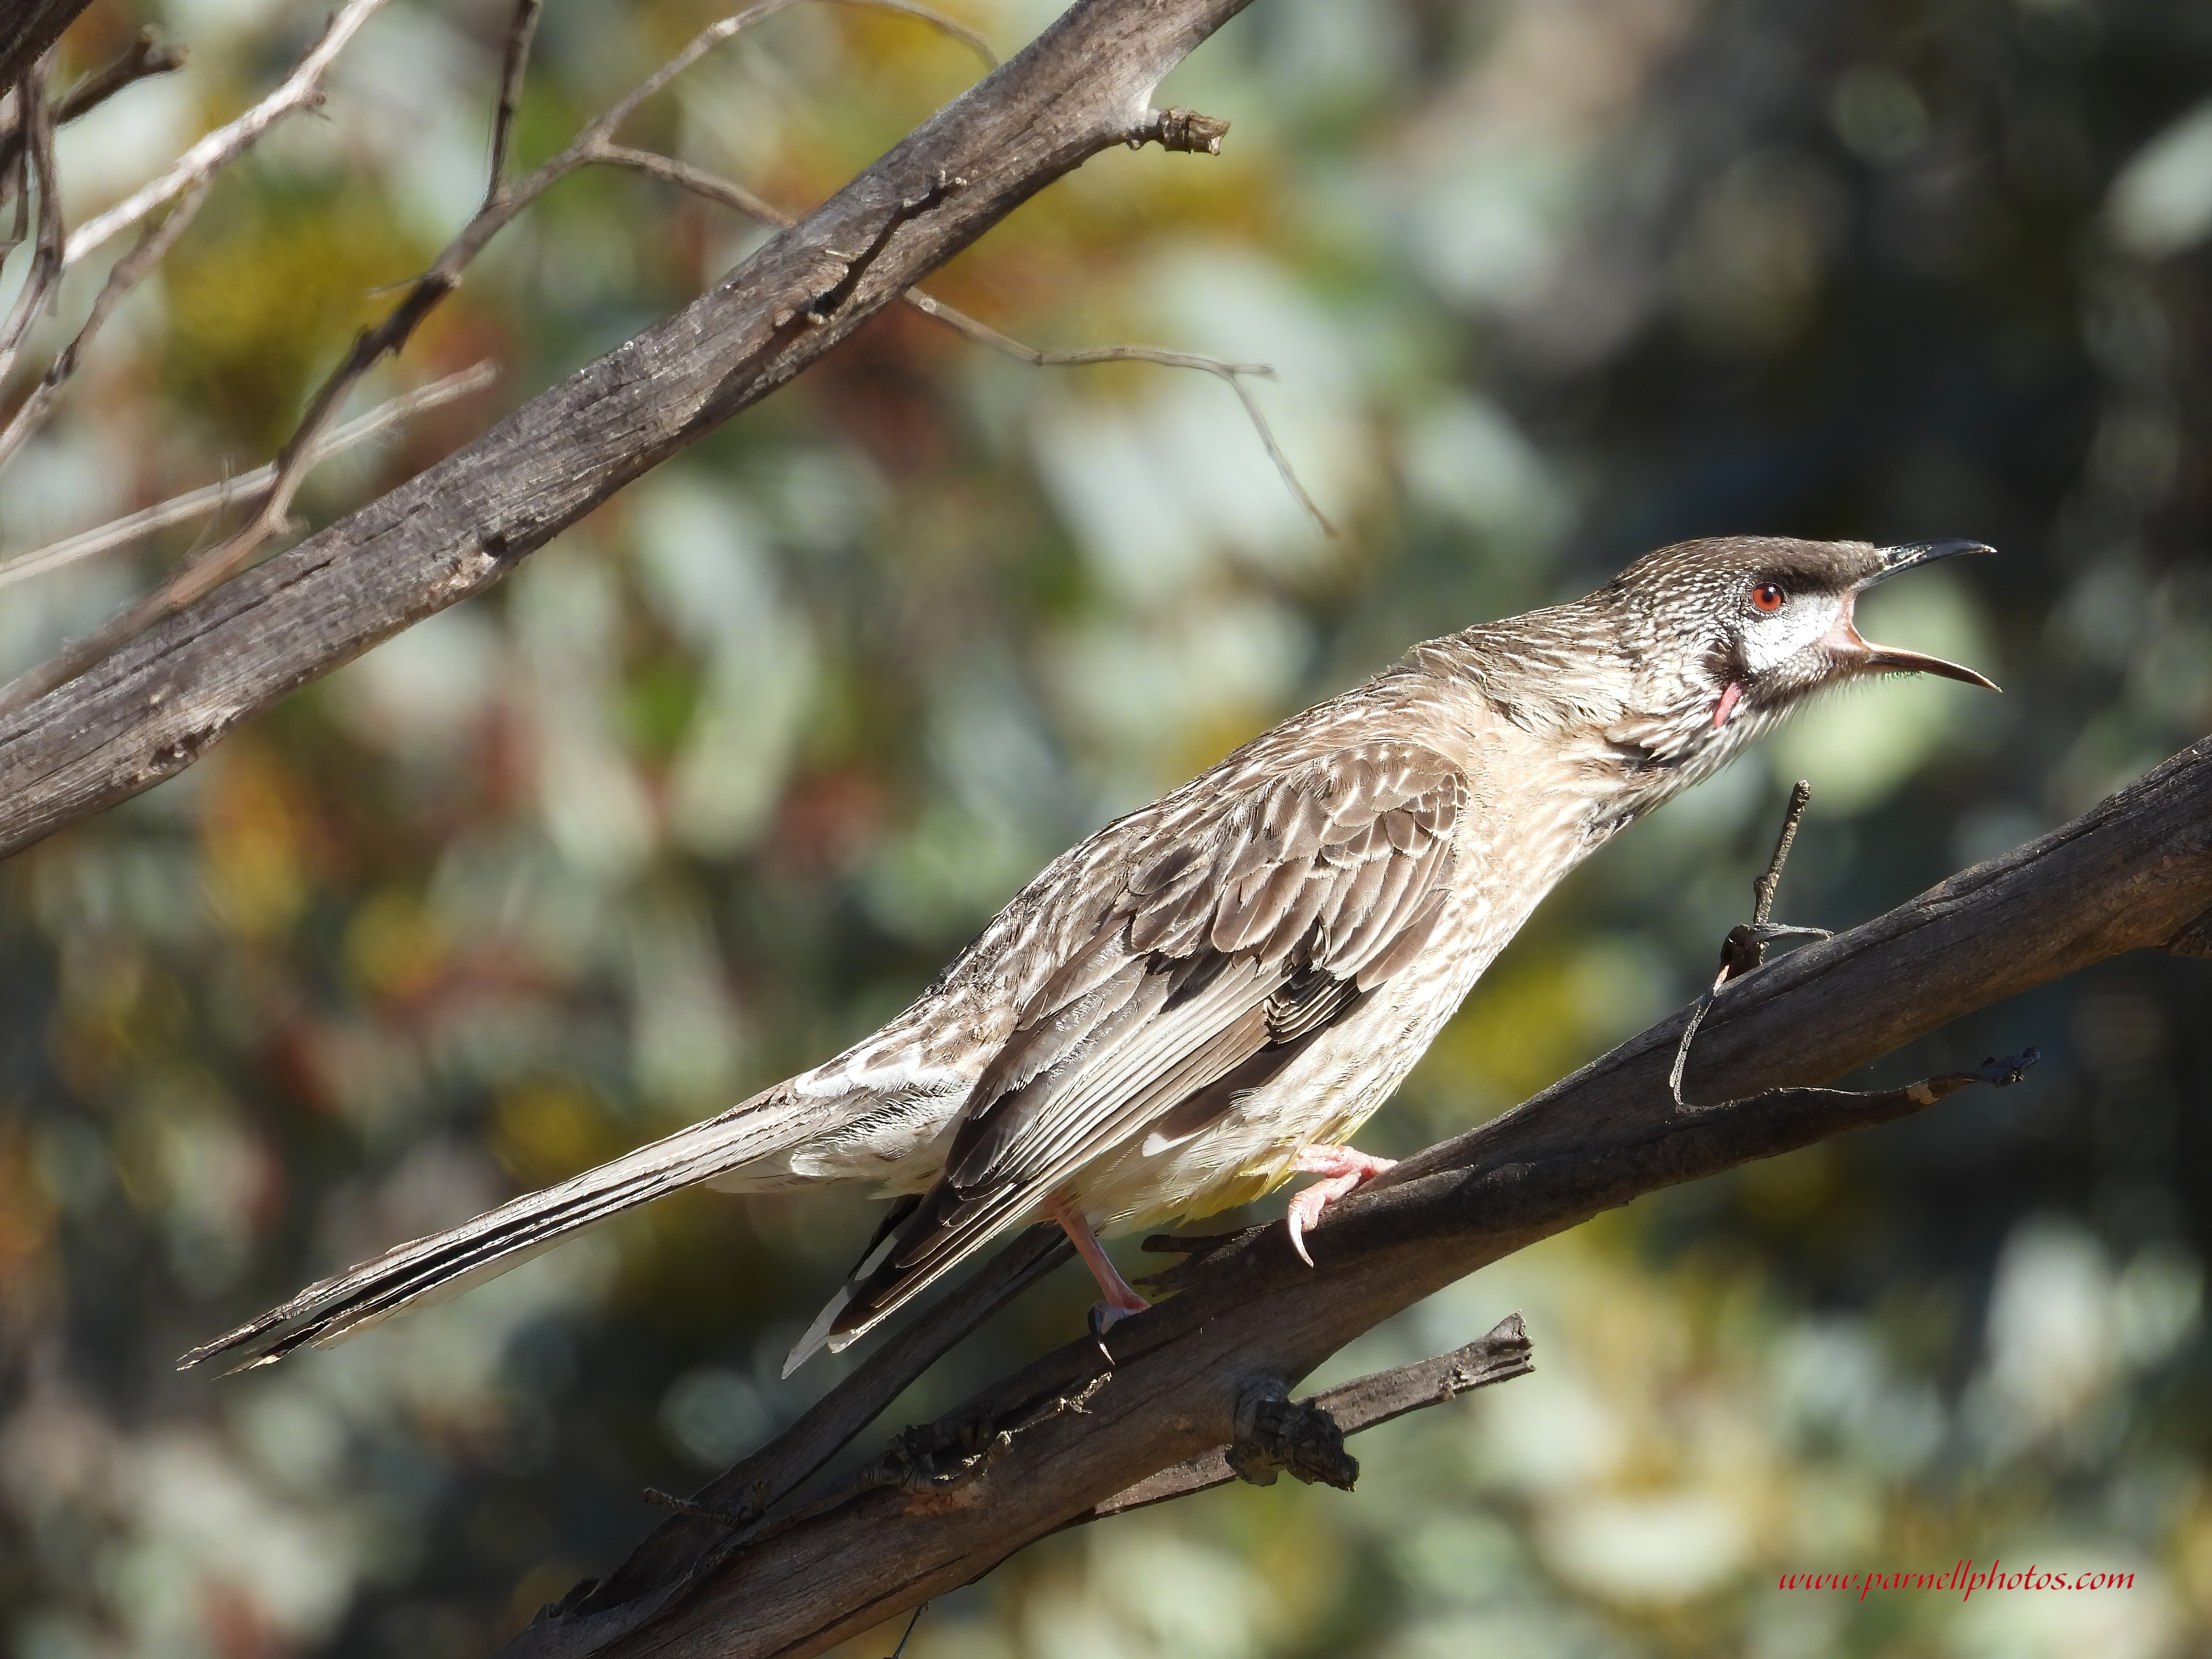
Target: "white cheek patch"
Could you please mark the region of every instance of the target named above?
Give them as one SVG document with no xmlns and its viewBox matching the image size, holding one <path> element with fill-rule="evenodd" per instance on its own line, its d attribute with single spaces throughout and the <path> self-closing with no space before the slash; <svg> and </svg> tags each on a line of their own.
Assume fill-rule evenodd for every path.
<svg viewBox="0 0 2212 1659">
<path fill-rule="evenodd" d="M 1751 614 L 1742 628 L 1741 638 L 1745 665 L 1753 677 L 1768 672 L 1810 647 L 1825 635 L 1835 623 L 1842 601 L 1826 595 L 1815 598 L 1795 597 L 1773 615 Z"/>
</svg>

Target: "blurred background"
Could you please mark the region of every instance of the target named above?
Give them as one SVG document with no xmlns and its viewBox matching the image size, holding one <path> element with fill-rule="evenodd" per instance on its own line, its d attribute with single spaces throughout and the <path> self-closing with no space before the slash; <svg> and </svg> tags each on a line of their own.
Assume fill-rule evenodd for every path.
<svg viewBox="0 0 2212 1659">
<path fill-rule="evenodd" d="M 2007 692 L 1892 681 L 1835 702 L 1607 850 L 1543 908 L 1363 1144 L 1398 1154 L 1486 1118 L 1691 998 L 1746 905 L 1790 779 L 1816 791 L 1778 914 L 1842 928 L 2082 810 L 2212 726 L 2212 9 L 2194 0 L 1257 0 L 1162 92 L 1236 124 L 1218 159 L 1111 151 L 1024 208 L 930 287 L 1036 346 L 1140 341 L 1276 366 L 1256 395 L 1337 537 L 1300 513 L 1224 385 L 1158 367 L 1029 369 L 897 311 L 532 558 L 500 590 L 428 621 L 244 728 L 178 779 L 0 866 L 0 1644 L 28 1658 L 481 1655 L 651 1527 L 641 1488 L 690 1489 L 805 1407 L 844 1362 L 775 1371 L 873 1224 L 865 1200 L 676 1198 L 445 1307 L 251 1377 L 176 1376 L 173 1357 L 332 1269 L 665 1132 L 827 1055 L 897 1008 L 1055 851 L 1425 636 L 1584 591 L 1652 545 L 1715 532 L 1992 541 L 2003 555 L 1881 590 L 1869 631 L 1987 669 Z M 1322 1383 L 1451 1346 L 1524 1310 L 1537 1375 L 1363 1437 L 1359 1492 L 1234 1488 L 1048 1540 L 929 1611 L 908 1651 L 922 1657 L 2186 1654 L 2212 1644 L 2212 1350 L 2201 1321 L 2212 1219 L 2212 967 L 2137 955 L 1989 1011 L 1876 1067 L 1890 1081 L 2034 1044 L 2046 1057 L 2022 1086 L 1638 1202 L 1439 1294 L 1337 1358 Z M 270 133 L 106 333 L 56 421 L 0 479 L 0 553 L 14 554 L 264 462 L 331 362 L 480 198 L 507 7 L 483 0 L 396 0 L 339 59 L 325 111 Z M 357 408 L 487 357 L 498 385 L 324 466 L 301 506 L 326 523 L 720 279 L 762 231 L 632 174 L 575 177 L 507 233 Z M 975 78 L 974 58 L 912 21 L 833 7 L 793 10 L 721 50 L 637 117 L 626 134 L 804 209 Z M 191 56 L 63 134 L 64 206 L 76 224 L 280 79 L 325 15 L 294 0 L 98 0 L 64 40 L 57 84 L 110 58 L 149 21 Z M 547 156 L 715 14 L 699 0 L 551 1 L 521 112 L 520 160 Z M 0 673 L 24 668 L 173 565 L 204 526 L 0 591 Z M 880 1425 L 915 1420 L 1070 1333 L 1092 1293 L 1069 1269 L 969 1341 Z M 1781 1592 L 1784 1572 L 1928 1571 L 1989 1563 L 2135 1574 L 2133 1589 L 2080 1595 Z M 1008 55 L 1050 20 L 1054 0 L 945 0 Z M 76 324 L 124 238 L 72 278 L 10 398 Z"/>
</svg>

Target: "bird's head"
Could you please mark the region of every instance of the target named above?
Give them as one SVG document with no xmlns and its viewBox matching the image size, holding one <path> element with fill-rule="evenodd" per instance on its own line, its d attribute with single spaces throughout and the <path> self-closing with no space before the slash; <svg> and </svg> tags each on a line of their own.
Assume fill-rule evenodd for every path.
<svg viewBox="0 0 2212 1659">
<path fill-rule="evenodd" d="M 1697 756 L 1721 759 L 1813 695 L 1863 676 L 1891 672 L 1930 672 L 1995 690 L 1992 682 L 1969 668 L 1914 651 L 1869 642 L 1854 626 L 1854 603 L 1863 590 L 1902 572 L 1956 554 L 1993 550 L 1980 544 L 1952 539 L 1881 548 L 1866 543 L 1731 537 L 1687 542 L 1661 549 L 1630 566 L 1602 592 L 1619 615 L 1651 696 L 1646 708 L 1668 728 L 1656 748 L 1678 761 Z"/>
</svg>

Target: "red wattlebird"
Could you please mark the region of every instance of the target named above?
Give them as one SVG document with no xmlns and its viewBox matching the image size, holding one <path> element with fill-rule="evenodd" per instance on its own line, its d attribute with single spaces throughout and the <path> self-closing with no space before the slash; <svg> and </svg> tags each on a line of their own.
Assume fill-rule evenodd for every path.
<svg viewBox="0 0 2212 1659">
<path fill-rule="evenodd" d="M 1100 1250 L 1096 1236 L 1240 1205 L 1304 1172 L 1322 1177 L 1291 1200 L 1289 1224 L 1297 1249 L 1327 1205 L 1384 1165 L 1345 1144 L 1396 1087 L 1492 959 L 1559 879 L 1618 831 L 1715 770 L 1815 694 L 1871 672 L 1923 672 L 1988 686 L 1972 669 L 1865 641 L 1852 623 L 1856 596 L 1877 580 L 1979 544 L 1954 540 L 1893 547 L 1744 537 L 1692 541 L 1652 552 L 1587 598 L 1429 641 L 1371 681 L 1276 726 L 1169 796 L 1109 825 L 1046 867 L 905 1012 L 847 1052 L 677 1134 L 307 1288 L 289 1303 L 184 1358 L 263 1364 L 505 1270 L 576 1231 L 678 1188 L 706 1182 L 743 1193 L 865 1181 L 898 1201 L 882 1235 L 791 1357 L 852 1342 L 1006 1228 L 1042 1218 L 1060 1223 L 1100 1280 L 1100 1323 L 1145 1306 Z"/>
</svg>

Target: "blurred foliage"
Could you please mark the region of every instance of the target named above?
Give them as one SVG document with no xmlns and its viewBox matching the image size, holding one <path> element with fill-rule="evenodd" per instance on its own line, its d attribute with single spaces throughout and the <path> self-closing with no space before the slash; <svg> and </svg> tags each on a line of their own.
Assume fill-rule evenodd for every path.
<svg viewBox="0 0 2212 1659">
<path fill-rule="evenodd" d="M 863 1198 L 678 1199 L 342 1349 L 231 1381 L 174 1376 L 172 1357 L 322 1273 L 707 1113 L 826 1054 L 903 1004 L 1020 883 L 1068 842 L 1424 636 L 1585 589 L 1652 544 L 1721 531 L 1992 540 L 2002 558 L 1882 591 L 1881 629 L 1991 670 L 2008 695 L 1888 683 L 1833 703 L 1605 853 L 1545 907 L 1366 1139 L 1401 1152 L 1505 1107 L 1690 996 L 1743 906 L 1789 777 L 1817 792 L 1782 898 L 1789 920 L 1844 927 L 2080 811 L 2212 723 L 2212 10 L 2191 0 L 1259 0 L 1162 91 L 1237 124 L 1219 159 L 1109 152 L 1025 206 L 930 286 L 1039 346 L 1138 339 L 1277 365 L 1268 415 L 1341 537 L 1312 531 L 1217 381 L 1150 367 L 1031 371 L 896 313 L 533 556 L 502 589 L 414 628 L 231 738 L 185 775 L 0 868 L 0 1618 L 24 1656 L 481 1653 L 650 1525 L 640 1488 L 693 1485 L 804 1407 L 842 1362 L 775 1371 L 873 1221 Z M 1538 1344 L 1535 1376 L 1365 1437 L 1360 1493 L 1234 1489 L 1045 1542 L 922 1620 L 914 1656 L 2181 1654 L 2212 1641 L 2212 1357 L 2200 1321 L 2212 1212 L 2212 988 L 2201 963 L 2136 957 L 1988 1011 L 1875 1068 L 1893 1079 L 2034 1043 L 2049 1056 L 2024 1087 L 1647 1200 L 1474 1277 L 1339 1355 L 1322 1382 L 1462 1342 L 1519 1306 Z M 505 9 L 487 0 L 398 0 L 342 58 L 325 112 L 270 134 L 115 325 L 0 493 L 0 547 L 20 550 L 264 461 L 318 374 L 480 198 Z M 323 468 L 301 508 L 326 522 L 720 278 L 763 233 L 647 179 L 607 172 L 568 180 L 500 240 L 369 401 L 489 356 L 496 389 Z M 802 208 L 973 78 L 962 49 L 903 19 L 798 9 L 713 57 L 638 116 L 629 133 Z M 269 85 L 319 26 L 321 9 L 263 0 L 97 1 L 64 46 L 66 77 L 155 21 L 193 55 L 64 135 L 66 208 L 76 223 Z M 712 15 L 702 3 L 555 4 L 521 108 L 520 163 L 543 158 Z M 21 669 L 182 556 L 193 531 L 0 595 L 0 672 Z M 1955 1559 L 2135 1572 L 2135 1589 L 2071 1596 L 1778 1591 L 1784 1572 L 1948 1570 Z M 1088 1292 L 1072 1273 L 1025 1298 L 894 1410 L 912 1421 L 1073 1329 Z M 1052 0 L 953 0 L 1007 52 L 1049 21 Z M 39 336 L 57 345 L 98 285 L 86 270 Z"/>
</svg>

